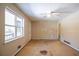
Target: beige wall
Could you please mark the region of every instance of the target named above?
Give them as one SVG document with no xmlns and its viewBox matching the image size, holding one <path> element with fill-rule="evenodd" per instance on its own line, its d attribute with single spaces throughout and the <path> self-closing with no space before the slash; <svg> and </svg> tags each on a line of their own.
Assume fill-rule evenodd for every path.
<svg viewBox="0 0 79 59">
<path fill-rule="evenodd" d="M 69 46 L 71 46 L 79 51 L 79 12 L 75 12 L 77 13 L 72 14 L 66 18 L 64 19 L 60 22 L 61 24 L 60 28 L 61 26 L 61 41 L 65 40 L 71 43 L 70 44 Z"/>
<path fill-rule="evenodd" d="M 29 19 L 27 19 L 29 18 L 25 16 L 14 4 L 0 4 L 0 55 L 13 55 L 18 51 L 17 47 L 20 45 L 23 47 L 29 40 L 30 42 L 31 36 L 31 23 Z M 5 21 L 4 13 L 5 9 L 4 11 L 5 7 L 6 6 L 7 6 L 19 14 L 23 17 L 24 17 L 25 21 L 25 29 L 24 27 L 25 33 L 24 31 L 25 35 L 25 36 L 16 40 L 9 43 L 6 43 L 5 45 L 4 40 L 4 19 Z"/>
<path fill-rule="evenodd" d="M 58 26 L 57 21 L 51 21 L 43 20 L 45 21 L 41 20 L 37 20 L 39 21 L 32 21 L 32 39 L 58 39 Z"/>
</svg>

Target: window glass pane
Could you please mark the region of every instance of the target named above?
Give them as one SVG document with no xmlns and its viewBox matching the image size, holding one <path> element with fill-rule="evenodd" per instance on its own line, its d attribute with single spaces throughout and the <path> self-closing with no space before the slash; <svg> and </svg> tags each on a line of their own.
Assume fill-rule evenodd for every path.
<svg viewBox="0 0 79 59">
<path fill-rule="evenodd" d="M 21 18 L 17 17 L 16 24 L 17 27 L 23 27 L 23 22 Z"/>
<path fill-rule="evenodd" d="M 15 25 L 15 15 L 14 15 L 7 10 L 5 10 L 5 24 L 10 25 Z"/>
<path fill-rule="evenodd" d="M 22 34 L 22 28 L 17 28 L 17 36 L 21 36 Z"/>
<path fill-rule="evenodd" d="M 7 26 L 5 26 L 5 40 L 12 40 L 10 39 L 15 38 L 15 27 Z"/>
</svg>

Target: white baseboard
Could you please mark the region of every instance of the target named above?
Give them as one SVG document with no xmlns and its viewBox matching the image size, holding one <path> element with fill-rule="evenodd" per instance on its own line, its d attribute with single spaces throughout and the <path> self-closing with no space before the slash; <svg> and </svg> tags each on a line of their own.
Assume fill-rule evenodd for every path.
<svg viewBox="0 0 79 59">
<path fill-rule="evenodd" d="M 30 40 L 25 44 L 13 54 L 11 55 L 14 56 L 23 48 L 24 48 L 24 47 Z"/>
<path fill-rule="evenodd" d="M 31 39 L 34 40 L 59 40 L 57 39 Z"/>
<path fill-rule="evenodd" d="M 76 48 L 66 43 L 62 40 L 60 41 L 63 43 L 76 50 L 79 51 L 79 49 Z"/>
<path fill-rule="evenodd" d="M 26 44 L 24 44 L 21 48 L 16 51 L 12 56 L 15 56 Z"/>
</svg>

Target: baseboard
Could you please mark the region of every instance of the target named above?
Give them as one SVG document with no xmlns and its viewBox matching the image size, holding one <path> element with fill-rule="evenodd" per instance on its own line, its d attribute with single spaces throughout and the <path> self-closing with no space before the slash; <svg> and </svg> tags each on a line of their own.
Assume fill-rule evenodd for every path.
<svg viewBox="0 0 79 59">
<path fill-rule="evenodd" d="M 23 48 L 25 48 L 23 47 L 27 44 L 24 44 L 21 48 L 16 51 L 12 56 L 14 56 Z"/>
<path fill-rule="evenodd" d="M 59 40 L 57 39 L 31 39 L 34 40 Z"/>
<path fill-rule="evenodd" d="M 65 44 L 74 49 L 77 51 L 79 51 L 79 49 L 76 48 L 66 43 L 62 40 L 60 41 Z"/>
<path fill-rule="evenodd" d="M 24 48 L 26 44 L 30 42 L 32 40 L 30 40 L 25 44 L 12 55 L 12 56 L 16 56 L 19 51 Z"/>
</svg>

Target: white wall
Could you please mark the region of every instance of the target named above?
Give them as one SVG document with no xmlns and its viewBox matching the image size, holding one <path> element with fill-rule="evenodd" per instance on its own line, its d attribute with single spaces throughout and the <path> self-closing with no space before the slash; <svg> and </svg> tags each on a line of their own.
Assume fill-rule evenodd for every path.
<svg viewBox="0 0 79 59">
<path fill-rule="evenodd" d="M 70 42 L 70 45 L 68 46 L 71 46 L 77 50 L 79 51 L 79 11 L 77 12 L 72 14 L 66 18 L 65 17 L 62 21 L 61 19 L 61 23 L 60 21 L 61 25 L 60 27 L 61 27 L 60 31 L 61 29 L 60 33 L 61 31 L 61 41 L 67 40 L 66 41 Z"/>
<path fill-rule="evenodd" d="M 21 11 L 17 8 L 15 4 L 0 4 L 0 55 L 13 55 L 19 50 L 17 48 L 20 44 L 22 47 L 31 40 L 31 22 L 26 15 L 23 14 L 22 11 Z M 5 19 L 5 15 L 4 11 L 6 10 L 4 10 L 6 6 L 7 6 L 19 14 L 23 17 L 24 17 L 25 22 L 24 26 L 25 25 L 24 31 L 25 29 L 24 33 L 25 33 L 24 37 L 22 37 L 16 40 L 9 42 L 11 43 L 6 43 L 5 45 L 4 40 L 5 40 L 4 37 L 5 37 L 4 34 L 5 33 L 4 30 L 5 26 L 4 28 L 5 24 L 4 26 Z"/>
<path fill-rule="evenodd" d="M 32 39 L 45 39 L 52 40 L 50 39 L 54 40 L 57 40 L 58 38 L 58 22 L 57 21 L 47 20 L 40 20 L 36 21 L 32 21 Z"/>
</svg>

